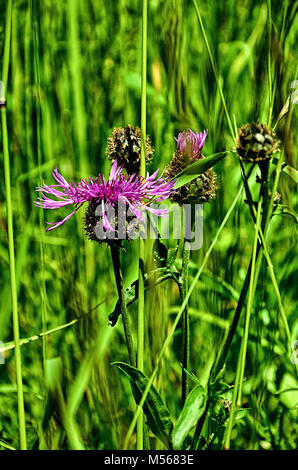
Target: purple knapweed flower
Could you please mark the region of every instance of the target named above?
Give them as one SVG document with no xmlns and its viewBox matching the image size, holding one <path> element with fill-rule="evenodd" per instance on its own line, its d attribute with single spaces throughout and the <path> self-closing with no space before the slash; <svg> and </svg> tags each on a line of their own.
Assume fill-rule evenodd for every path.
<svg viewBox="0 0 298 470">
<path fill-rule="evenodd" d="M 91 177 L 87 180 L 82 179 L 77 183 L 68 183 L 62 175 L 58 172 L 57 167 L 52 173 L 53 177 L 57 183 L 49 186 L 44 183 L 41 187 L 37 187 L 36 191 L 40 192 L 41 196 L 34 202 L 35 206 L 45 209 L 56 209 L 73 204 L 76 208 L 61 221 L 54 223 L 46 222 L 51 226 L 46 231 L 52 230 L 58 227 L 68 220 L 84 203 L 88 202 L 95 206 L 102 205 L 102 215 L 103 227 L 106 231 L 115 229 L 110 224 L 107 217 L 105 207 L 110 204 L 116 209 L 118 202 L 125 204 L 138 219 L 143 220 L 142 211 L 146 210 L 160 216 L 164 216 L 169 212 L 165 209 L 155 209 L 150 207 L 150 203 L 155 202 L 159 202 L 168 198 L 173 190 L 176 180 L 169 180 L 161 176 L 157 178 L 158 170 L 151 175 L 144 178 L 136 174 L 128 176 L 124 174 L 122 166 L 117 166 L 117 160 L 112 166 L 108 180 L 105 179 L 104 175 L 100 175 L 96 178 Z M 47 195 L 54 197 L 55 199 L 49 198 Z"/>
<path fill-rule="evenodd" d="M 190 128 L 189 130 L 179 133 L 178 138 L 175 138 L 177 145 L 178 151 L 187 156 L 195 161 L 196 161 L 203 157 L 201 152 L 205 142 L 207 135 L 208 131 L 206 129 L 201 133 L 197 132 L 199 131 L 193 132 Z"/>
<path fill-rule="evenodd" d="M 169 178 L 175 178 L 190 165 L 191 165 L 195 162 L 204 158 L 202 151 L 207 135 L 207 130 L 204 130 L 202 133 L 194 132 L 190 129 L 182 132 L 175 139 L 177 142 L 177 149 L 166 170 L 166 176 Z M 211 167 L 203 173 L 200 174 L 190 182 L 178 188 L 171 193 L 170 198 L 172 202 L 176 202 L 180 205 L 187 204 L 200 204 L 208 202 L 215 198 L 217 186 L 216 181 L 216 174 Z"/>
</svg>

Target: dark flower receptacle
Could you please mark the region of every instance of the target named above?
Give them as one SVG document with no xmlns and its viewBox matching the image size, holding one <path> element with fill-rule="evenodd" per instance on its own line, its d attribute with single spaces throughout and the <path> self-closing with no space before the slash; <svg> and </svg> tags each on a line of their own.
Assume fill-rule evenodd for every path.
<svg viewBox="0 0 298 470">
<path fill-rule="evenodd" d="M 245 125 L 240 128 L 236 144 L 236 149 L 240 158 L 245 161 L 258 163 L 270 159 L 274 153 L 279 152 L 279 141 L 276 137 L 274 131 L 264 124 L 256 123 L 252 122 Z"/>
<path fill-rule="evenodd" d="M 103 219 L 101 215 L 99 215 L 97 210 L 98 206 L 95 204 L 89 203 L 85 212 L 83 226 L 85 234 L 89 240 L 100 243 L 117 244 L 121 245 L 122 240 L 130 240 L 135 238 L 142 230 L 142 223 L 136 216 L 127 214 L 127 207 L 124 205 L 119 205 L 112 216 L 108 216 L 108 222 L 114 230 L 103 229 Z M 118 212 L 120 210 L 120 215 Z"/>
<path fill-rule="evenodd" d="M 138 173 L 140 169 L 141 149 L 141 131 L 139 127 L 134 128 L 131 124 L 127 126 L 115 128 L 108 140 L 106 151 L 108 158 L 113 162 L 117 159 L 118 164 L 124 167 L 128 174 L 133 174 Z M 145 156 L 147 165 L 151 164 L 154 150 L 150 143 L 149 137 L 146 136 Z"/>
</svg>

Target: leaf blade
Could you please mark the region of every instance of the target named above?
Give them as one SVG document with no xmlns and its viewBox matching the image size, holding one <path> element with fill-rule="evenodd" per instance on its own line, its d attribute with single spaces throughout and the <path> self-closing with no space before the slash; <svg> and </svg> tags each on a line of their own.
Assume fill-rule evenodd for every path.
<svg viewBox="0 0 298 470">
<path fill-rule="evenodd" d="M 167 408 L 159 394 L 152 384 L 143 407 L 143 410 L 146 416 L 148 425 L 153 433 L 169 448 L 171 448 L 171 442 L 170 435 L 172 430 L 173 424 L 170 418 L 168 409 Z M 149 381 L 148 377 L 141 371 L 134 367 L 122 362 L 115 362 L 111 365 L 115 365 L 130 379 L 136 402 L 138 405 Z"/>
<path fill-rule="evenodd" d="M 227 156 L 228 153 L 233 152 L 230 150 L 226 151 L 213 154 L 205 157 L 198 161 L 188 166 L 183 170 L 176 176 L 177 180 L 176 185 L 175 183 L 174 189 L 178 189 L 186 184 L 187 184 L 197 177 L 205 172 Z"/>
<path fill-rule="evenodd" d="M 180 449 L 191 428 L 195 425 L 198 420 L 202 415 L 205 409 L 206 403 L 206 393 L 204 387 L 201 385 L 197 385 L 190 393 L 187 398 L 185 402 L 184 406 L 180 414 L 176 424 L 172 432 L 172 442 L 173 448 L 177 450 Z"/>
</svg>

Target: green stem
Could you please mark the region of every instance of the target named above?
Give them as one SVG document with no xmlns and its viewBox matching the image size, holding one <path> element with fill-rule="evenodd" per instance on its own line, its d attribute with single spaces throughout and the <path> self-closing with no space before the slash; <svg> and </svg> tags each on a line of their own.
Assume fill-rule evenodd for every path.
<svg viewBox="0 0 298 470">
<path fill-rule="evenodd" d="M 281 152 L 278 161 L 276 168 L 275 176 L 273 185 L 270 199 L 268 203 L 267 217 L 266 218 L 265 227 L 263 231 L 264 235 L 266 235 L 270 221 L 274 206 L 274 202 L 275 194 L 277 190 L 279 180 L 282 168 L 283 160 L 283 152 Z"/>
<path fill-rule="evenodd" d="M 246 279 L 243 299 L 245 300 L 248 289 L 248 300 L 246 314 L 244 333 L 243 339 L 242 339 L 240 352 L 238 360 L 231 407 L 229 421 L 225 441 L 225 449 L 229 449 L 230 445 L 231 435 L 234 423 L 234 417 L 237 406 L 241 402 L 242 392 L 242 386 L 245 367 L 247 346 L 250 320 L 252 304 L 257 286 L 262 260 L 262 254 L 260 245 L 258 242 L 258 233 L 261 224 L 265 225 L 267 219 L 268 209 L 267 211 L 268 195 L 267 191 L 268 189 L 267 181 L 268 173 L 268 167 L 264 166 L 261 170 L 262 174 L 262 181 L 261 192 L 258 207 L 257 217 L 255 217 L 254 208 L 255 207 L 251 206 L 253 220 L 256 220 L 255 236 L 252 257 Z M 239 314 L 233 333 L 233 337 L 240 317 L 241 311 L 243 307 L 243 302 L 239 310 Z M 262 221 L 260 217 L 261 207 L 263 208 Z M 263 184 L 263 179 L 266 174 L 266 185 Z M 247 194 L 248 199 L 250 196 L 250 190 Z M 229 347 L 231 343 L 231 337 Z"/>
<path fill-rule="evenodd" d="M 189 384 L 188 376 L 187 372 L 189 368 L 190 344 L 190 336 L 189 319 L 188 304 L 186 304 L 183 315 L 182 324 L 183 348 L 182 389 L 182 408 L 184 405 L 185 401 L 188 394 Z M 188 289 L 188 270 L 190 255 L 190 251 L 188 248 L 188 242 L 184 239 L 183 243 L 182 254 L 182 260 L 181 283 L 181 299 L 183 303 L 187 293 Z"/>
<path fill-rule="evenodd" d="M 147 0 L 143 0 L 142 5 L 142 58 L 141 81 L 141 150 L 140 173 L 141 177 L 145 177 L 146 171 L 145 153 L 146 151 L 146 93 L 147 71 Z M 143 371 L 144 367 L 144 269 L 145 247 L 145 242 L 141 237 L 139 240 L 139 279 L 138 312 L 138 331 L 137 336 L 138 340 L 137 345 L 137 366 L 140 371 Z M 140 412 L 137 423 L 137 450 L 143 450 L 144 444 L 144 424 L 143 413 Z"/>
<path fill-rule="evenodd" d="M 177 326 L 181 318 L 187 303 L 209 259 L 211 253 L 218 240 L 221 233 L 235 207 L 243 190 L 242 186 L 239 191 L 225 216 L 215 236 L 204 257 L 203 261 L 188 290 L 185 298 L 174 321 L 171 329 L 164 343 L 156 362 L 155 367 L 150 377 L 135 414 L 128 430 L 124 443 L 123 450 L 127 449 L 127 446 L 132 434 L 144 403 L 154 379 L 158 371 L 159 365 L 164 354 L 171 341 Z"/>
<path fill-rule="evenodd" d="M 130 331 L 128 314 L 127 309 L 126 301 L 125 292 L 123 285 L 123 280 L 120 262 L 120 245 L 112 243 L 110 246 L 116 282 L 119 300 L 120 308 L 124 330 L 125 336 L 128 352 L 130 365 L 136 366 L 136 363 L 132 336 Z"/>
<path fill-rule="evenodd" d="M 228 123 L 229 129 L 233 138 L 234 138 L 235 140 L 236 136 L 232 123 L 227 107 L 225 99 L 223 93 L 222 88 L 219 81 L 218 76 L 216 69 L 215 64 L 207 36 L 196 0 L 193 0 L 196 11 L 197 17 L 199 22 L 203 37 L 207 50 L 209 57 L 209 58 L 218 89 L 223 106 L 224 110 Z"/>
<path fill-rule="evenodd" d="M 288 342 L 288 349 L 291 354 L 291 342 L 292 344 L 291 334 L 287 320 L 287 318 L 282 302 L 281 296 L 276 278 L 275 276 L 273 264 L 271 260 L 270 256 L 268 252 L 264 236 L 262 232 L 261 228 L 259 228 L 259 236 L 262 244 L 262 248 L 265 256 L 272 284 L 274 289 L 278 304 L 280 313 L 283 321 L 286 334 Z"/>
<path fill-rule="evenodd" d="M 42 179 L 43 181 L 41 168 L 42 164 L 41 141 L 40 128 L 41 130 L 41 108 L 40 85 L 39 49 L 39 43 L 38 24 L 37 11 L 33 11 L 33 4 L 31 4 L 31 12 L 33 20 L 33 36 L 34 58 L 34 78 L 36 90 L 36 132 L 37 152 L 37 156 L 39 179 L 42 184 Z M 43 211 L 39 211 L 40 242 L 40 249 L 41 271 L 42 275 L 41 282 L 41 311 L 42 331 L 47 331 L 47 295 L 45 279 L 45 265 L 44 242 L 44 216 Z M 42 339 L 43 363 L 44 371 L 46 366 L 47 350 L 47 344 L 45 335 Z"/>
<path fill-rule="evenodd" d="M 269 111 L 268 122 L 268 126 L 271 127 L 272 118 L 273 106 L 273 100 L 272 79 L 272 67 L 271 60 L 272 38 L 272 26 L 271 5 L 271 0 L 267 0 L 267 6 L 268 28 L 268 37 L 269 41 L 268 54 L 268 70 L 269 92 Z"/>
<path fill-rule="evenodd" d="M 238 160 L 240 165 L 242 180 L 244 184 L 246 196 L 248 200 L 249 210 L 250 208 L 251 215 L 255 223 L 255 217 L 253 205 L 254 205 L 253 200 L 250 189 L 248 184 L 248 180 L 249 176 L 253 170 L 254 164 L 252 166 L 248 175 L 246 177 L 245 171 L 242 160 L 239 158 Z"/>
<path fill-rule="evenodd" d="M 210 405 L 210 401 L 209 400 L 206 404 L 206 406 L 203 414 L 197 425 L 192 443 L 190 449 L 191 450 L 197 450 L 199 445 L 200 437 L 201 433 L 205 420 L 207 417 Z"/>
<path fill-rule="evenodd" d="M 217 361 L 212 369 L 210 376 L 210 384 L 214 383 L 218 374 L 221 370 L 225 362 L 238 325 L 241 313 L 244 306 L 247 294 L 252 282 L 252 286 L 250 296 L 253 300 L 257 285 L 262 262 L 262 257 L 261 244 L 257 243 L 255 252 L 253 252 L 247 273 L 240 295 L 229 333 L 227 338 L 220 353 Z M 268 184 L 267 180 L 268 176 L 268 168 L 264 167 L 262 171 L 262 179 L 266 174 L 266 183 L 265 188 L 262 180 L 262 184 L 260 198 L 265 195 L 266 199 L 266 203 L 263 201 L 262 207 L 263 211 L 261 225 L 264 225 L 267 231 L 269 221 L 271 216 L 273 205 L 268 207 Z M 240 361 L 242 357 L 241 351 L 237 368 L 234 389 L 234 393 L 232 401 L 231 415 L 233 416 L 234 410 L 238 396 L 240 380 Z M 251 195 L 246 177 L 245 172 L 241 172 L 244 179 L 244 185 L 249 204 L 252 217 L 255 222 L 256 219 L 253 204 L 250 204 L 251 200 Z M 230 430 L 228 427 L 226 442 L 225 446 L 229 449 L 230 441 L 230 434 L 232 430 L 233 422 L 233 417 L 229 423 Z"/>
<path fill-rule="evenodd" d="M 241 403 L 242 397 L 242 389 L 244 376 L 246 357 L 248 338 L 249 329 L 251 313 L 253 304 L 254 294 L 253 296 L 254 283 L 255 269 L 257 252 L 258 238 L 258 234 L 260 227 L 261 203 L 261 199 L 258 205 L 257 218 L 256 222 L 254 242 L 252 260 L 252 264 L 250 278 L 247 306 L 243 339 L 243 349 L 241 359 L 240 379 L 238 401 L 238 405 L 242 404 Z"/>
<path fill-rule="evenodd" d="M 265 239 L 260 226 L 260 217 L 261 199 L 258 206 L 257 219 L 256 223 L 253 256 L 253 262 L 251 271 L 247 309 L 244 334 L 241 346 L 241 351 L 237 368 L 234 390 L 230 415 L 225 444 L 225 448 L 229 450 L 232 429 L 234 421 L 234 414 L 237 401 L 237 406 L 240 406 L 242 401 L 242 390 L 245 366 L 246 356 L 248 337 L 250 317 L 254 295 L 256 287 L 257 279 L 254 280 L 254 275 L 255 271 L 254 266 L 254 259 L 256 258 L 257 246 L 257 241 L 259 237 L 265 257 L 267 262 L 268 268 L 272 283 L 276 296 L 280 312 L 285 329 L 288 342 L 288 349 L 291 353 L 291 335 L 287 320 L 286 314 L 282 302 L 280 293 L 276 279 L 272 262 L 266 246 Z M 266 222 L 268 215 L 264 209 L 266 204 L 263 204 L 263 224 L 267 225 Z"/>
<path fill-rule="evenodd" d="M 251 259 L 243 286 L 240 295 L 233 319 L 233 321 L 229 333 L 218 359 L 215 365 L 212 369 L 211 378 L 211 383 L 213 382 L 223 366 L 227 357 L 239 320 L 246 298 L 249 286 L 249 283 L 251 275 L 252 259 Z M 261 227 L 264 226 L 264 231 L 262 232 L 266 235 L 273 208 L 273 201 L 274 197 L 273 193 L 269 202 L 268 197 L 268 167 L 265 166 L 261 172 L 263 172 L 262 177 L 265 176 L 266 182 L 266 187 L 261 188 L 261 195 L 263 195 L 263 212 L 261 224 Z M 244 180 L 244 186 L 250 209 L 253 220 L 256 220 L 252 199 L 248 184 L 248 179 L 243 170 L 242 172 L 242 176 Z M 255 280 L 254 291 L 256 288 L 257 283 L 262 261 L 262 253 L 260 244 L 258 244 L 256 254 Z M 274 192 L 276 189 L 281 169 L 281 163 L 279 162 L 274 184 Z M 266 199 L 264 201 L 264 195 Z M 266 206 L 265 208 L 265 202 L 266 200 Z"/>
<path fill-rule="evenodd" d="M 4 103 L 1 107 L 1 114 L 3 141 L 4 168 L 6 197 L 7 214 L 8 243 L 10 266 L 10 275 L 13 322 L 13 331 L 15 346 L 15 359 L 16 371 L 17 391 L 18 413 L 20 440 L 20 446 L 21 450 L 26 450 L 27 448 L 24 400 L 22 372 L 22 362 L 20 344 L 18 304 L 16 279 L 15 262 L 14 235 L 13 230 L 13 214 L 11 192 L 10 163 L 7 126 L 6 106 Z M 4 87 L 7 87 L 7 83 L 9 66 L 10 50 L 11 30 L 12 0 L 9 0 L 7 5 L 4 52 L 2 77 L 3 79 Z"/>
<path fill-rule="evenodd" d="M 83 92 L 84 88 L 83 83 L 83 77 L 81 65 L 81 56 L 80 47 L 79 28 L 78 28 L 80 19 L 79 4 L 79 0 L 67 0 L 66 11 L 68 23 L 68 29 L 69 35 L 68 39 L 69 49 L 69 68 L 73 95 L 74 117 L 74 122 L 75 134 L 77 141 L 79 152 L 79 161 L 80 171 L 85 177 L 88 173 L 87 146 L 88 139 L 86 137 L 86 131 L 87 127 L 86 122 L 86 112 L 84 108 L 84 97 Z"/>
<path fill-rule="evenodd" d="M 226 341 L 225 341 L 221 351 L 215 364 L 212 368 L 210 376 L 210 381 L 211 385 L 215 381 L 217 376 L 222 369 L 227 358 L 230 347 L 239 322 L 240 316 L 245 303 L 247 293 L 249 286 L 250 274 L 251 276 L 252 259 L 251 259 L 243 285 L 241 291 L 233 319 Z M 256 279 L 260 269 L 260 248 L 258 245 L 257 254 L 257 265 L 255 271 L 255 277 Z"/>
<path fill-rule="evenodd" d="M 230 445 L 230 440 L 234 419 L 234 415 L 237 399 L 238 397 L 238 405 L 241 401 L 242 389 L 242 385 L 245 363 L 245 359 L 247 344 L 248 329 L 250 317 L 251 303 L 254 297 L 256 289 L 263 256 L 263 252 L 261 250 L 261 243 L 258 243 L 255 239 L 255 248 L 253 252 L 252 258 L 245 284 L 245 291 L 249 286 L 249 301 L 247 309 L 246 321 L 244 339 L 242 343 L 244 347 L 239 359 L 239 368 L 237 368 L 230 418 L 226 436 L 225 447 L 228 449 Z M 261 182 L 260 201 L 262 197 L 262 210 L 263 210 L 261 223 L 258 218 L 259 214 L 260 202 L 259 202 L 257 218 L 257 226 L 255 236 L 256 236 L 264 230 L 264 244 L 273 209 L 273 202 L 274 194 L 271 195 L 271 199 L 269 201 L 269 161 L 260 162 Z M 280 172 L 277 172 L 274 183 L 274 188 L 278 187 L 277 186 Z M 256 219 L 254 206 L 251 206 L 253 220 Z M 277 285 L 272 276 L 272 272 L 270 272 L 275 290 Z M 285 314 L 282 313 L 283 322 L 286 322 Z M 233 334 L 234 334 L 239 318 L 237 319 Z M 278 296 L 279 292 L 277 287 L 278 294 L 277 295 L 278 301 L 281 300 Z M 253 264 L 255 263 L 254 274 L 253 271 Z M 250 190 L 247 194 L 249 199 L 250 194 Z M 279 163 L 279 168 L 281 168 L 281 163 Z M 286 327 L 287 336 L 288 335 L 288 331 Z M 244 188 L 248 188 L 246 184 Z M 231 338 L 230 340 L 229 348 L 231 343 Z M 280 310 L 284 313 L 283 309 Z"/>
<path fill-rule="evenodd" d="M 209 387 L 212 387 L 224 365 L 228 355 L 239 321 L 242 310 L 244 306 L 249 285 L 251 275 L 252 263 L 252 259 L 251 259 L 239 298 L 231 326 L 228 334 L 221 347 L 216 361 L 212 367 L 209 379 Z M 192 448 L 197 449 L 200 436 L 200 431 L 202 430 L 204 422 L 207 416 L 207 411 L 199 421 L 197 427 L 193 441 Z M 253 294 L 255 291 L 257 282 L 256 281 L 258 278 L 262 260 L 262 253 L 260 250 L 260 245 L 257 246 L 255 274 L 255 282 L 253 288 Z M 210 401 L 207 401 L 206 410 L 208 410 L 210 405 Z M 235 386 L 238 392 L 238 386 L 235 380 Z M 236 380 L 237 378 L 237 370 L 236 372 Z"/>
<path fill-rule="evenodd" d="M 230 411 L 230 417 L 227 430 L 224 447 L 226 450 L 230 449 L 230 442 L 234 421 L 234 415 L 236 410 L 237 402 L 237 398 L 239 390 L 240 376 L 241 364 L 241 360 L 243 352 L 243 341 L 241 341 L 241 345 L 238 359 L 237 364 L 236 374 L 235 378 L 234 387 L 231 406 Z"/>
<path fill-rule="evenodd" d="M 5 107 L 2 107 L 1 112 L 2 123 L 3 143 L 4 164 L 5 180 L 6 193 L 7 215 L 8 241 L 9 249 L 10 271 L 12 305 L 13 319 L 13 331 L 15 347 L 16 378 L 17 382 L 18 415 L 19 419 L 20 443 L 21 450 L 27 450 L 25 418 L 23 390 L 22 371 L 22 364 L 20 344 L 18 307 L 15 264 L 14 241 L 13 226 L 12 203 L 11 197 L 10 174 L 10 166 L 8 144 L 6 112 Z"/>
<path fill-rule="evenodd" d="M 261 173 L 261 195 L 263 198 L 263 212 L 261 226 L 263 232 L 267 224 L 267 221 L 269 205 L 269 160 L 265 160 L 265 161 L 259 163 L 259 165 Z"/>
</svg>

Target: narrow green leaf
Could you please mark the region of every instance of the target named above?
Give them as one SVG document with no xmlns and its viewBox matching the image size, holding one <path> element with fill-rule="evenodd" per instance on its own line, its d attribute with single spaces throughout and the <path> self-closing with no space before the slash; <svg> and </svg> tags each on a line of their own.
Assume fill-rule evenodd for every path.
<svg viewBox="0 0 298 470">
<path fill-rule="evenodd" d="M 282 168 L 282 171 L 286 173 L 289 177 L 290 176 L 295 183 L 298 183 L 298 171 L 294 168 L 289 165 L 285 166 L 287 167 Z"/>
<path fill-rule="evenodd" d="M 186 400 L 177 422 L 173 430 L 172 435 L 172 444 L 174 449 L 181 449 L 184 441 L 192 427 L 196 424 L 198 420 L 202 415 L 204 411 L 206 403 L 206 393 L 204 387 L 201 385 L 197 385 L 191 392 L 188 396 Z"/>
<path fill-rule="evenodd" d="M 290 96 L 288 96 L 288 97 L 285 104 L 281 110 L 278 117 L 275 125 L 274 128 L 275 129 L 281 120 L 287 115 L 289 111 L 290 101 Z"/>
<path fill-rule="evenodd" d="M 169 412 L 161 397 L 152 384 L 143 407 L 143 410 L 147 419 L 147 424 L 153 433 L 169 448 L 171 448 L 171 444 L 170 435 L 173 425 L 169 415 Z M 112 364 L 118 366 L 120 370 L 126 374 L 130 380 L 137 405 L 139 403 L 145 390 L 149 380 L 144 373 L 133 367 L 125 363 L 120 362 L 116 362 Z"/>
<path fill-rule="evenodd" d="M 60 357 L 54 357 L 46 360 L 45 365 L 45 379 L 47 390 L 47 396 L 42 423 L 42 428 L 44 432 L 48 429 L 51 419 L 55 412 L 60 414 L 60 404 L 61 404 L 59 391 L 61 391 L 60 386 L 62 382 L 63 370 L 62 362 Z"/>
<path fill-rule="evenodd" d="M 15 448 L 5 442 L 4 440 L 0 439 L 0 448 L 1 446 L 9 450 L 16 450 Z"/>
<path fill-rule="evenodd" d="M 181 172 L 177 176 L 178 180 L 175 185 L 175 189 L 179 188 L 190 182 L 201 174 L 205 173 L 206 171 L 212 167 L 221 160 L 227 156 L 227 154 L 231 152 L 231 150 L 227 151 L 214 154 L 208 156 L 188 166 Z"/>
<path fill-rule="evenodd" d="M 298 183 L 298 171 L 293 167 L 284 163 L 283 163 L 282 167 L 282 171 L 292 178 L 292 180 L 296 183 Z M 278 158 L 274 157 L 272 160 L 272 163 L 276 165 L 277 165 L 278 161 Z"/>
<path fill-rule="evenodd" d="M 62 378 L 62 364 L 60 356 L 55 358 L 47 359 L 46 362 L 46 371 L 45 369 L 46 384 L 48 388 L 51 392 L 54 392 L 59 385 L 61 384 Z"/>
</svg>

